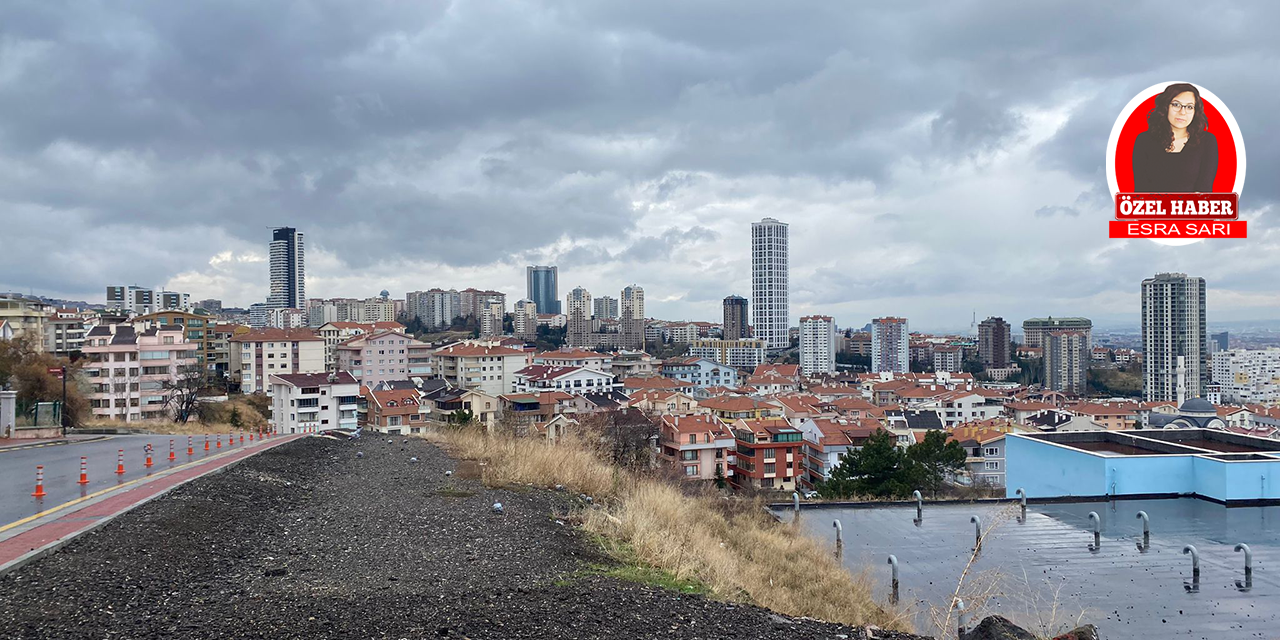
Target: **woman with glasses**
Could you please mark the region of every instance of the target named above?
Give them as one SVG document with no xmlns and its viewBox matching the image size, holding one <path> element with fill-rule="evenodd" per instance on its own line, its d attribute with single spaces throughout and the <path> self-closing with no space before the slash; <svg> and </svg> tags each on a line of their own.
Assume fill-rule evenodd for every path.
<svg viewBox="0 0 1280 640">
<path fill-rule="evenodd" d="M 1190 83 L 1177 83 L 1169 85 L 1155 100 L 1155 106 L 1148 116 L 1148 129 L 1137 136 L 1134 145 L 1132 159 L 1135 192 L 1159 193 L 1172 192 L 1211 192 L 1218 163 L 1218 151 L 1215 137 L 1205 129 L 1207 120 L 1198 89 Z"/>
</svg>

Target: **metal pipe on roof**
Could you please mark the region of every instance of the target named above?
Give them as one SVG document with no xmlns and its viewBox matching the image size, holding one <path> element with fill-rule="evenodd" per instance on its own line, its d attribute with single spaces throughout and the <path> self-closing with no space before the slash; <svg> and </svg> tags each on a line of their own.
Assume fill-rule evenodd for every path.
<svg viewBox="0 0 1280 640">
<path fill-rule="evenodd" d="M 1020 497 L 1021 515 L 1019 522 L 1021 523 L 1025 523 L 1027 506 L 1027 497 L 1023 488 L 1017 488 L 1014 494 Z"/>
<path fill-rule="evenodd" d="M 1246 592 L 1252 589 L 1252 553 L 1250 547 L 1244 543 L 1240 543 L 1234 546 L 1234 552 L 1239 552 L 1243 551 L 1245 555 L 1245 580 L 1242 582 L 1236 579 L 1235 585 L 1239 591 Z"/>
<path fill-rule="evenodd" d="M 1090 549 L 1095 551 L 1100 549 L 1100 516 L 1095 512 L 1088 512 L 1088 517 L 1092 524 L 1093 529 L 1094 541 Z"/>
<path fill-rule="evenodd" d="M 917 510 L 916 521 L 922 521 L 922 493 L 918 490 L 914 490 L 912 495 L 916 501 Z"/>
<path fill-rule="evenodd" d="M 1189 544 L 1184 546 L 1182 553 L 1191 555 L 1193 567 L 1193 578 L 1198 580 L 1200 573 L 1198 554 L 1198 551 L 1194 545 Z"/>
<path fill-rule="evenodd" d="M 962 599 L 956 598 L 956 606 L 958 613 L 958 637 L 962 637 L 965 633 L 966 629 L 966 615 L 964 610 L 966 605 Z"/>
<path fill-rule="evenodd" d="M 838 519 L 833 520 L 833 526 L 835 530 L 835 537 L 836 551 L 837 555 L 840 555 L 843 546 L 842 531 L 843 533 L 842 522 Z"/>
<path fill-rule="evenodd" d="M 792 496 L 793 500 L 793 510 L 797 517 L 798 517 L 800 509 L 800 497 L 798 492 L 793 492 Z"/>
<path fill-rule="evenodd" d="M 1143 532 L 1143 541 L 1137 545 L 1140 552 L 1146 552 L 1149 548 L 1150 545 L 1149 540 L 1150 535 L 1149 528 L 1149 515 L 1144 511 L 1138 511 L 1136 517 L 1136 518 L 1142 520 Z"/>
<path fill-rule="evenodd" d="M 982 539 L 982 535 L 981 518 L 977 515 L 973 515 L 969 521 L 975 525 L 975 551 L 980 550 Z"/>
<path fill-rule="evenodd" d="M 891 589 L 890 604 L 897 604 L 899 599 L 899 568 L 898 561 L 895 555 L 891 554 L 888 557 L 888 563 L 891 567 Z"/>
</svg>

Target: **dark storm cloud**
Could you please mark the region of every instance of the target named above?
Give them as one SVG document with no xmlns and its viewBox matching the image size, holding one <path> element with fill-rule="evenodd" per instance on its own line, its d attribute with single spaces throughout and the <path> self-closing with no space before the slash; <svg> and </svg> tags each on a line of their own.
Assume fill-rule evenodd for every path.
<svg viewBox="0 0 1280 640">
<path fill-rule="evenodd" d="M 787 219 L 789 212 L 720 205 L 758 199 L 802 208 L 821 189 L 863 184 L 886 204 L 872 203 L 876 227 L 831 225 L 820 230 L 841 251 L 858 251 L 870 237 L 927 251 L 894 275 L 821 268 L 799 288 L 814 300 L 844 301 L 872 295 L 929 295 L 938 279 L 954 289 L 956 264 L 972 260 L 987 282 L 1023 283 L 1016 250 L 966 251 L 955 239 L 986 223 L 995 205 L 987 201 L 948 201 L 950 213 L 922 228 L 912 197 L 930 192 L 939 172 L 963 171 L 1029 139 L 1038 123 L 1029 113 L 1059 112 L 1066 124 L 1046 136 L 1011 182 L 1071 183 L 1077 191 L 1018 206 L 1017 216 L 1046 226 L 1091 219 L 1110 205 L 1096 185 L 1113 116 L 1135 91 L 1161 80 L 1185 77 L 1210 87 L 1232 107 L 1250 144 L 1247 205 L 1260 209 L 1280 198 L 1280 187 L 1266 178 L 1280 170 L 1272 108 L 1278 76 L 1264 72 L 1277 56 L 1271 35 L 1278 7 L 1211 2 L 1074 3 L 962 2 L 899 6 L 754 2 L 520 2 L 412 3 L 385 1 L 189 2 L 155 0 L 124 5 L 13 1 L 0 6 L 0 215 L 25 241 L 6 243 L 0 261 L 0 288 L 36 287 L 59 293 L 98 292 L 105 280 L 151 283 L 167 274 L 203 271 L 214 254 L 264 250 L 266 226 L 291 224 L 353 274 L 401 263 L 476 269 L 526 256 L 544 256 L 568 266 L 617 262 L 617 271 L 687 255 L 714 266 L 688 299 L 717 300 L 714 289 L 742 287 L 741 239 L 725 231 L 767 214 Z M 1133 274 L 1109 273 L 1105 256 L 1086 268 L 1097 277 L 1082 284 L 1076 258 L 1034 270 L 1088 295 Z M 721 224 L 639 211 L 691 202 L 726 217 Z M 1196 41 L 1170 54 L 1168 36 L 1196 25 Z M 984 240 L 1045 233 L 1007 223 Z M 95 255 L 93 270 L 75 266 L 82 255 Z"/>
</svg>

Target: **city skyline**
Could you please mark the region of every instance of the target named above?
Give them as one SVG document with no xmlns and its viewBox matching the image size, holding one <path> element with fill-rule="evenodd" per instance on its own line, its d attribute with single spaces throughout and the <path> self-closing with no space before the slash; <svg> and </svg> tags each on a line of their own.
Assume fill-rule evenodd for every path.
<svg viewBox="0 0 1280 640">
<path fill-rule="evenodd" d="M 648 291 L 651 316 L 713 319 L 725 294 L 750 292 L 749 223 L 773 216 L 791 223 L 791 318 L 820 313 L 842 319 L 903 315 L 923 330 L 959 329 L 968 324 L 959 309 L 1012 319 L 1064 314 L 1137 325 L 1141 280 L 1158 268 L 1202 275 L 1209 284 L 1209 322 L 1280 318 L 1280 298 L 1271 276 L 1280 266 L 1274 210 L 1278 157 L 1264 142 L 1277 134 L 1266 86 L 1251 73 L 1276 53 L 1261 14 L 1246 24 L 1221 25 L 1212 3 L 1191 3 L 1155 15 L 1141 6 L 1010 7 L 955 3 L 924 16 L 884 8 L 847 12 L 762 5 L 752 19 L 720 24 L 697 7 L 671 7 L 696 29 L 674 31 L 665 13 L 602 7 L 572 17 L 535 2 L 507 15 L 493 15 L 480 6 L 457 6 L 446 20 L 428 6 L 346 7 L 316 17 L 285 7 L 255 7 L 265 24 L 292 25 L 271 44 L 222 49 L 245 19 L 212 13 L 171 20 L 143 8 L 127 16 L 104 9 L 0 8 L 0 20 L 18 51 L 0 86 L 0 162 L 16 168 L 0 184 L 7 234 L 21 239 L 0 256 L 0 289 L 96 301 L 107 283 L 141 283 L 246 307 L 267 289 L 266 228 L 287 225 L 307 230 L 307 292 L 313 297 L 363 296 L 444 286 L 472 286 L 523 295 L 526 265 L 557 265 L 565 282 L 607 292 L 638 278 Z M 1136 91 L 1172 76 L 1198 78 L 1229 104 L 1249 145 L 1250 180 L 1240 196 L 1251 238 L 1178 247 L 1105 238 L 1111 205 L 1101 178 L 1105 145 L 1115 115 Z M 1172 69 L 1157 55 L 1160 36 L 1198 16 L 1207 16 L 1197 36 L 1205 53 Z M 449 43 L 472 41 L 478 31 L 538 56 L 514 56 L 497 67 Z M 1077 38 L 1029 38 L 1009 22 L 1077 25 Z M 936 48 L 961 50 L 976 41 L 983 51 L 1017 49 L 1022 56 L 964 55 L 921 67 Z M 901 18 L 922 35 L 890 58 L 884 40 Z M 302 85 L 289 81 L 303 59 L 335 71 Z M 43 46 L 49 30 L 86 34 L 67 52 Z M 402 52 L 378 47 L 395 33 L 410 33 Z M 882 97 L 874 110 L 850 107 L 868 91 Z M 387 232 L 411 224 L 434 241 L 426 251 L 420 233 Z M 113 248 L 87 264 L 82 255 L 99 244 Z M 201 52 L 209 45 L 223 51 L 218 68 Z M 1110 35 L 1114 28 L 1130 34 L 1122 48 Z M 214 86 L 179 79 L 226 77 Z M 119 73 L 102 74 L 103 60 L 114 60 Z M 803 47 L 787 34 L 806 32 Z"/>
</svg>

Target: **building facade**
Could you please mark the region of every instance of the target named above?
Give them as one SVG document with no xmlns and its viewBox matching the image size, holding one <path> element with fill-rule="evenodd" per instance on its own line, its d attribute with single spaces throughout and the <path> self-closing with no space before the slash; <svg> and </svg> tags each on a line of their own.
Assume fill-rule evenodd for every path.
<svg viewBox="0 0 1280 640">
<path fill-rule="evenodd" d="M 645 297 L 643 288 L 636 284 L 632 284 L 622 289 L 620 302 L 619 337 L 618 346 L 625 349 L 640 349 L 644 347 L 646 322 Z"/>
<path fill-rule="evenodd" d="M 1000 317 L 989 317 L 979 324 L 978 328 L 979 348 L 979 358 L 986 367 L 999 368 L 1008 366 L 1010 359 L 1010 347 L 1011 343 L 1010 324 Z"/>
<path fill-rule="evenodd" d="M 304 235 L 292 227 L 273 228 L 272 240 L 269 246 L 270 274 L 270 292 L 267 302 L 268 306 L 277 308 L 284 307 L 303 309 L 307 308 L 307 299 L 305 293 L 305 256 Z"/>
<path fill-rule="evenodd" d="M 705 358 L 730 367 L 752 369 L 765 362 L 766 356 L 765 342 L 760 339 L 718 340 L 710 339 L 708 340 L 696 340 L 690 343 L 688 355 L 692 357 Z"/>
<path fill-rule="evenodd" d="M 272 413 L 271 424 L 278 432 L 287 434 L 338 428 L 351 429 L 357 428 L 361 401 L 359 383 L 351 376 L 344 372 L 293 374 L 281 373 L 268 375 L 271 399 Z"/>
<path fill-rule="evenodd" d="M 1092 328 L 1091 319 L 1079 317 L 1050 317 L 1043 318 L 1031 318 L 1023 321 L 1023 338 L 1024 346 L 1034 348 L 1043 348 L 1047 340 L 1048 332 L 1059 330 L 1079 331 L 1085 334 L 1088 346 L 1092 346 L 1091 336 Z"/>
<path fill-rule="evenodd" d="M 871 368 L 873 372 L 884 372 L 905 373 L 910 371 L 909 350 L 909 331 L 907 319 L 897 317 L 885 317 L 872 320 L 871 345 Z"/>
<path fill-rule="evenodd" d="M 706 415 L 662 415 L 659 429 L 659 458 L 679 468 L 683 479 L 692 481 L 727 480 L 733 473 L 730 467 L 736 450 L 736 440 L 727 426 L 714 416 Z"/>
<path fill-rule="evenodd" d="M 1217 351 L 1212 356 L 1212 381 L 1218 385 L 1221 402 L 1244 404 L 1248 403 L 1271 404 L 1280 401 L 1280 349 L 1270 348 L 1263 350 L 1234 349 Z"/>
<path fill-rule="evenodd" d="M 722 339 L 727 340 L 739 340 L 748 337 L 749 321 L 749 307 L 747 299 L 736 295 L 731 295 L 723 299 Z"/>
<path fill-rule="evenodd" d="M 613 319 L 615 320 L 619 318 L 619 308 L 618 299 L 608 296 L 601 296 L 594 299 L 593 304 L 593 310 L 594 316 L 598 319 Z"/>
<path fill-rule="evenodd" d="M 557 314 L 561 313 L 560 303 L 558 293 L 558 268 L 554 266 L 528 266 L 526 270 L 527 290 L 527 298 L 536 304 L 541 313 L 550 314 Z"/>
<path fill-rule="evenodd" d="M 1205 282 L 1203 278 L 1191 277 L 1181 273 L 1162 273 L 1142 281 L 1142 327 L 1144 354 L 1143 367 L 1144 401 L 1169 401 L 1178 399 L 1177 362 L 1179 357 L 1184 358 L 1187 397 L 1203 397 L 1210 377 L 1205 312 Z"/>
<path fill-rule="evenodd" d="M 788 225 L 772 218 L 765 218 L 759 222 L 752 224 L 752 311 L 754 336 L 765 340 L 767 350 L 779 350 L 789 348 L 789 232 Z"/>
<path fill-rule="evenodd" d="M 513 335 L 518 338 L 526 340 L 533 340 L 537 338 L 538 310 L 536 303 L 528 299 L 523 299 L 515 302 L 513 317 Z"/>
<path fill-rule="evenodd" d="M 0 327 L 5 328 L 12 338 L 30 336 L 36 350 L 44 350 L 46 341 L 46 325 L 52 309 L 40 300 L 15 294 L 0 294 Z"/>
<path fill-rule="evenodd" d="M 233 336 L 229 340 L 231 347 L 231 359 L 230 376 L 231 382 L 238 383 L 241 393 L 271 393 L 271 385 L 268 378 L 272 374 L 321 373 L 325 371 L 324 358 L 324 343 L 321 337 L 309 329 L 295 329 L 287 330 L 268 328 L 255 330 Z"/>
<path fill-rule="evenodd" d="M 194 369 L 198 371 L 197 346 L 188 341 L 181 326 L 155 326 L 139 332 L 130 324 L 99 324 L 88 331 L 81 350 L 87 360 L 84 370 L 90 386 L 88 397 L 92 414 L 98 418 L 131 422 L 150 419 L 166 419 L 172 417 L 173 409 L 165 405 L 177 391 L 172 388 Z"/>
<path fill-rule="evenodd" d="M 461 389 L 474 389 L 495 397 L 515 390 L 517 372 L 532 363 L 533 353 L 509 347 L 484 345 L 471 342 L 458 342 L 437 349 L 433 355 L 433 365 L 434 375 L 447 381 L 451 386 Z"/>
<path fill-rule="evenodd" d="M 350 338 L 335 347 L 336 369 L 350 373 L 361 385 L 371 388 L 383 381 L 407 380 L 411 376 L 425 377 L 432 374 L 433 347 L 396 330 L 370 332 Z"/>
<path fill-rule="evenodd" d="M 1060 330 L 1048 332 L 1044 346 L 1045 386 L 1049 390 L 1078 395 L 1083 395 L 1086 390 L 1087 378 L 1087 367 L 1090 355 L 1087 335 L 1081 331 Z"/>
<path fill-rule="evenodd" d="M 575 288 L 566 296 L 566 312 L 568 319 L 566 341 L 569 346 L 580 347 L 590 347 L 595 345 L 589 343 L 589 335 L 592 331 L 592 316 L 593 310 L 590 293 L 584 288 L 580 286 Z"/>
<path fill-rule="evenodd" d="M 835 373 L 836 336 L 834 320 L 830 316 L 812 315 L 800 318 L 800 364 L 802 373 L 806 376 Z"/>
</svg>

